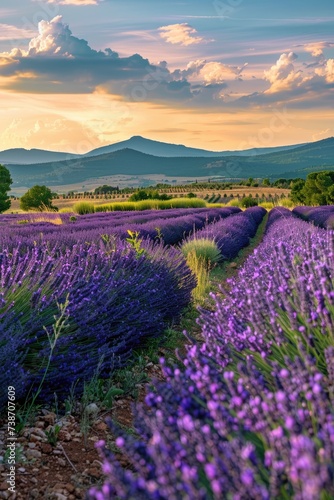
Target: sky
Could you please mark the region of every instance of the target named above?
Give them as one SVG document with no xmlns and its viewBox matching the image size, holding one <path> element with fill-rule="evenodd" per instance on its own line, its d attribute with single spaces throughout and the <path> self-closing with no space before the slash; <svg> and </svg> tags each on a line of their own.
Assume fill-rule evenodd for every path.
<svg viewBox="0 0 334 500">
<path fill-rule="evenodd" d="M 176 0 L 2 0 L 0 10 L 0 150 L 23 147 L 82 153 L 138 135 L 157 140 L 218 151 L 265 147 L 310 142 L 334 136 L 334 5 L 332 0 Z"/>
</svg>

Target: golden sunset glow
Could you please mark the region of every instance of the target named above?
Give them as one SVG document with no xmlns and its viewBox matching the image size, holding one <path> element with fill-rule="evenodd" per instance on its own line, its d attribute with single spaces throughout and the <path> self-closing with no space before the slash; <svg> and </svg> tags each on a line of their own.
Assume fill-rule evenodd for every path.
<svg viewBox="0 0 334 500">
<path fill-rule="evenodd" d="M 2 35 L 0 39 L 0 99 L 1 105 L 0 142 L 2 150 L 22 147 L 81 153 L 137 135 L 157 140 L 216 150 L 238 149 L 309 142 L 334 135 L 331 113 L 334 84 L 334 44 L 328 35 L 334 19 L 326 13 L 327 1 L 322 16 L 315 16 L 313 4 L 304 1 L 305 16 L 300 19 L 297 8 L 290 6 L 286 9 L 286 19 L 269 15 L 261 1 L 254 2 L 252 11 L 243 1 L 237 8 L 231 5 L 227 16 L 212 6 L 196 1 L 173 6 L 147 1 L 131 3 L 132 9 L 119 2 L 92 0 L 51 0 L 43 2 L 24 1 L 21 15 L 6 0 L 2 9 Z M 145 18 L 145 10 L 153 13 L 150 19 Z M 131 22 L 131 29 L 125 20 L 125 13 Z"/>
</svg>

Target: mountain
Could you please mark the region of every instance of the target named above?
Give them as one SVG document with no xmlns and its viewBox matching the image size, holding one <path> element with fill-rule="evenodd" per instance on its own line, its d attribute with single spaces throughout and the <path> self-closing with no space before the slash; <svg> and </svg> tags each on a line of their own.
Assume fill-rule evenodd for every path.
<svg viewBox="0 0 334 500">
<path fill-rule="evenodd" d="M 124 149 L 130 149 L 154 156 L 163 157 L 216 157 L 229 156 L 233 155 L 238 156 L 256 155 L 279 151 L 293 149 L 299 146 L 298 145 L 277 147 L 275 148 L 256 148 L 240 151 L 228 151 L 216 152 L 200 149 L 187 147 L 182 145 L 171 144 L 152 140 L 139 136 L 134 136 L 127 140 L 99 148 L 93 150 L 83 156 L 88 157 L 115 152 Z"/>
<path fill-rule="evenodd" d="M 58 161 L 66 161 L 70 159 L 98 156 L 126 149 L 131 149 L 142 153 L 160 157 L 207 157 L 209 158 L 236 155 L 234 156 L 241 156 L 256 155 L 293 149 L 301 145 L 286 146 L 271 148 L 257 148 L 241 151 L 228 151 L 216 152 L 187 147 L 183 145 L 178 145 L 155 141 L 138 136 L 134 136 L 128 140 L 123 141 L 110 145 L 95 149 L 83 155 L 77 155 L 69 153 L 48 151 L 37 149 L 28 150 L 23 148 L 11 149 L 0 152 L 0 163 L 9 164 L 37 164 Z"/>
<path fill-rule="evenodd" d="M 77 157 L 77 155 L 67 153 L 48 151 L 37 149 L 33 149 L 29 150 L 22 148 L 14 148 L 16 149 L 11 149 L 0 152 L 0 163 L 11 164 L 13 163 L 18 164 L 28 164 L 43 163 L 55 161 L 63 161 L 68 159 L 72 159 Z"/>
<path fill-rule="evenodd" d="M 204 177 L 208 178 L 219 177 L 230 179 L 268 177 L 275 179 L 282 177 L 290 178 L 299 177 L 306 177 L 309 172 L 329 168 L 334 169 L 334 138 L 331 138 L 298 147 L 292 150 L 283 151 L 256 156 L 252 155 L 243 157 L 237 156 L 230 156 L 213 158 L 201 157 L 158 157 L 146 154 L 130 149 L 124 149 L 115 152 L 89 157 L 82 157 L 61 162 L 42 163 L 29 165 L 8 165 L 14 181 L 13 187 L 25 186 L 29 187 L 35 184 L 45 184 L 49 186 L 74 184 L 113 175 L 129 175 L 133 176 L 155 174 L 164 174 L 170 177 Z"/>
</svg>

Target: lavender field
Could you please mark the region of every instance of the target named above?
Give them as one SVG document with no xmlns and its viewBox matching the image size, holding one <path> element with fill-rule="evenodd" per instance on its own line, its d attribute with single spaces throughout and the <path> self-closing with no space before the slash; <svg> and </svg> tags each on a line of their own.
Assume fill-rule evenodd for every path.
<svg viewBox="0 0 334 500">
<path fill-rule="evenodd" d="M 115 368 L 124 366 L 133 349 L 148 337 L 159 337 L 170 322 L 177 321 L 183 310 L 191 301 L 191 291 L 196 285 L 196 281 L 177 245 L 189 234 L 195 235 L 206 227 L 207 232 L 218 224 L 226 227 L 233 252 L 247 246 L 260 221 L 251 211 L 239 215 L 240 209 L 231 207 L 225 209 L 165 210 L 162 217 L 154 211 L 145 214 L 117 213 L 87 215 L 76 218 L 64 214 L 60 225 L 57 214 L 47 214 L 48 222 L 37 221 L 32 214 L 28 220 L 17 216 L 1 216 L 1 311 L 0 322 L 2 347 L 0 351 L 0 382 L 8 386 L 14 365 L 16 372 L 17 398 L 23 398 L 31 387 L 37 388 L 43 379 L 43 386 L 38 398 L 48 402 L 55 394 L 61 399 L 67 396 L 63 389 L 74 385 L 79 394 L 85 382 L 91 379 L 98 365 L 101 377 L 108 377 Z M 61 319 L 60 332 L 54 330 L 55 318 Z M 239 216 L 242 217 L 244 236 L 240 238 Z M 229 258 L 227 246 L 220 257 Z"/>
<path fill-rule="evenodd" d="M 182 252 L 182 246 L 200 240 L 214 242 L 219 256 L 216 266 L 229 265 L 257 234 L 260 241 L 234 277 L 221 284 L 223 288 L 199 308 L 198 325 L 202 338 L 191 343 L 192 331 L 188 332 L 186 352 L 176 367 L 162 358 L 163 381 L 155 381 L 147 393 L 145 404 L 136 404 L 133 436 L 113 422 L 109 422 L 118 449 L 127 457 L 130 465 L 124 469 L 103 440 L 97 443 L 103 462 L 103 485 L 89 489 L 87 498 L 99 500 L 115 498 L 130 499 L 269 499 L 274 498 L 331 499 L 334 495 L 334 233 L 331 229 L 334 207 L 298 207 L 292 211 L 279 206 L 268 213 L 259 206 L 242 211 L 234 207 L 221 208 L 176 209 L 160 211 L 99 213 L 86 215 L 52 213 L 0 216 L 0 257 L 1 300 L 0 317 L 0 384 L 9 386 L 15 370 L 17 401 L 23 405 L 29 393 L 41 405 L 48 407 L 56 398 L 61 404 L 71 389 L 78 399 L 99 368 L 99 378 L 106 379 L 131 361 L 135 350 L 149 339 L 159 340 L 168 326 L 177 323 L 193 300 L 192 293 L 199 281 Z M 1 394 L 0 404 L 3 409 L 7 399 Z"/>
<path fill-rule="evenodd" d="M 123 470 L 102 442 L 98 443 L 104 460 L 105 483 L 101 489 L 92 489 L 88 498 L 161 499 L 219 499 L 223 498 L 244 499 L 295 498 L 299 499 L 334 498 L 334 415 L 333 406 L 334 376 L 334 234 L 302 220 L 288 210 L 279 208 L 270 213 L 263 241 L 248 259 L 236 278 L 231 281 L 225 298 L 215 297 L 214 311 L 202 310 L 198 321 L 203 334 L 203 345 L 189 345 L 183 368 L 167 366 L 162 358 L 166 381 L 156 383 L 153 391 L 147 392 L 146 405 L 136 408 L 138 439 L 128 435 L 114 425 L 110 424 L 117 437 L 116 443 L 127 455 L 132 465 L 131 469 Z"/>
</svg>

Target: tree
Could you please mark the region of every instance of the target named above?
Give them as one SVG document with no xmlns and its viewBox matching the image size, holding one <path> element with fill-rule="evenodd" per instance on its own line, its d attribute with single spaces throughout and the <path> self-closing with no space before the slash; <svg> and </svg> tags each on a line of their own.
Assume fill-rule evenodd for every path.
<svg viewBox="0 0 334 500">
<path fill-rule="evenodd" d="M 269 178 L 264 178 L 262 182 L 262 186 L 270 186 L 271 184 Z"/>
<path fill-rule="evenodd" d="M 297 204 L 304 204 L 306 199 L 304 194 L 303 191 L 305 184 L 305 180 L 301 179 L 299 179 L 294 182 L 293 183 L 291 187 L 291 194 L 290 196 L 292 201 Z"/>
<path fill-rule="evenodd" d="M 327 195 L 327 202 L 330 204 L 334 204 L 334 184 L 328 188 Z"/>
<path fill-rule="evenodd" d="M 172 196 L 169 196 L 165 193 L 164 193 L 160 195 L 158 191 L 157 190 L 153 190 L 147 189 L 149 190 L 142 189 L 140 189 L 134 193 L 130 196 L 129 201 L 139 201 L 151 199 L 158 200 L 170 200 Z"/>
<path fill-rule="evenodd" d="M 98 187 L 94 190 L 94 194 L 110 194 L 114 192 L 115 191 L 119 191 L 119 188 L 114 186 L 106 185 L 105 184 L 103 185 Z"/>
<path fill-rule="evenodd" d="M 0 166 L 0 213 L 2 213 L 10 208 L 11 204 L 11 202 L 10 198 L 7 193 L 11 190 L 12 179 L 9 171 L 5 166 L 1 165 Z"/>
<path fill-rule="evenodd" d="M 284 178 L 280 178 L 276 180 L 273 185 L 276 187 L 284 188 L 288 188 L 290 183 L 291 182 Z"/>
<path fill-rule="evenodd" d="M 240 203 L 243 208 L 249 208 L 251 207 L 258 206 L 258 201 L 254 199 L 250 196 L 242 199 L 241 203 Z"/>
<path fill-rule="evenodd" d="M 129 199 L 129 201 L 138 201 L 147 200 L 149 197 L 147 191 L 141 189 L 131 195 Z"/>
<path fill-rule="evenodd" d="M 322 171 L 318 172 L 313 172 L 308 175 L 306 181 L 301 180 L 301 179 L 293 181 L 291 193 L 291 199 L 296 203 L 301 203 L 307 205 L 324 205 L 333 203 L 334 185 L 334 171 Z"/>
<path fill-rule="evenodd" d="M 20 202 L 20 208 L 23 210 L 31 210 L 35 209 L 38 210 L 42 210 L 46 208 L 56 210 L 58 209 L 52 205 L 52 193 L 50 189 L 45 186 L 36 185 L 31 188 L 21 197 Z"/>
</svg>

